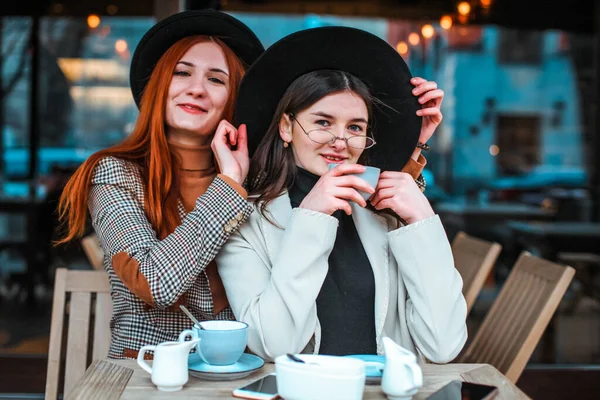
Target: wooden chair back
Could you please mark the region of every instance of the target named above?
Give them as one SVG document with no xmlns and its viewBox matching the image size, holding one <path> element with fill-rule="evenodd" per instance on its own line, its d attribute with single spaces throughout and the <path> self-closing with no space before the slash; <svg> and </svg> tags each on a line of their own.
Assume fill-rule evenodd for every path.
<svg viewBox="0 0 600 400">
<path fill-rule="evenodd" d="M 485 363 L 493 365 L 511 381 L 516 383 L 565 293 L 575 273 L 574 268 L 557 264 L 524 252 L 519 257 L 495 301 L 487 314 L 473 339 L 459 361 L 466 363 Z"/>
<path fill-rule="evenodd" d="M 104 252 L 101 246 L 97 235 L 94 233 L 81 238 L 81 244 L 83 249 L 90 263 L 95 270 L 104 271 L 103 263 L 104 265 Z"/>
<path fill-rule="evenodd" d="M 63 399 L 67 397 L 77 381 L 83 376 L 86 369 L 93 360 L 104 359 L 108 356 L 110 341 L 110 319 L 112 312 L 112 303 L 108 275 L 103 271 L 68 270 L 59 267 L 56 271 L 49 346 L 46 386 L 46 400 L 56 400 L 60 389 L 61 376 L 64 377 Z"/>
<path fill-rule="evenodd" d="M 463 280 L 463 294 L 465 298 L 467 306 L 467 313 L 470 311 L 484 285 L 487 278 L 491 272 L 501 251 L 502 247 L 499 243 L 487 241 L 482 239 L 471 236 L 464 232 L 459 231 L 452 242 L 452 249 L 455 265 Z"/>
</svg>

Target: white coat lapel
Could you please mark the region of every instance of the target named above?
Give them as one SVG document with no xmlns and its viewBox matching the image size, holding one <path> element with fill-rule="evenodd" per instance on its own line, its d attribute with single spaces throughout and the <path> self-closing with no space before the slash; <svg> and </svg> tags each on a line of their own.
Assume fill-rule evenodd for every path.
<svg viewBox="0 0 600 400">
<path fill-rule="evenodd" d="M 274 221 L 278 226 L 272 224 L 264 218 L 261 219 L 262 226 L 261 227 L 263 232 L 268 253 L 268 255 L 272 264 L 276 256 L 281 249 L 280 243 L 282 239 L 285 228 L 286 229 L 292 210 L 291 204 L 289 196 L 286 192 L 272 201 L 267 208 L 270 213 L 270 219 Z"/>
<path fill-rule="evenodd" d="M 390 255 L 388 237 L 388 225 L 386 219 L 368 210 L 361 207 L 354 203 L 351 203 L 352 209 L 352 214 L 356 229 L 371 265 L 374 275 L 376 290 L 376 299 L 389 299 L 390 283 L 389 259 Z M 385 321 L 388 309 L 388 301 L 376 301 L 375 306 L 375 318 L 378 348 L 380 347 L 380 337 Z"/>
</svg>

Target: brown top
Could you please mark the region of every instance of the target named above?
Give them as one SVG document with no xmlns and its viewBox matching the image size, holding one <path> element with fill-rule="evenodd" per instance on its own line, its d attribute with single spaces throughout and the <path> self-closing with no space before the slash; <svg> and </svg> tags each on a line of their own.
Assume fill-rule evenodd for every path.
<svg viewBox="0 0 600 400">
<path fill-rule="evenodd" d="M 417 161 L 411 158 L 409 160 L 405 166 L 403 167 L 402 171 L 411 175 L 413 179 L 417 179 L 422 172 L 427 162 L 424 156 L 420 154 Z"/>
<path fill-rule="evenodd" d="M 170 142 L 169 145 L 172 151 L 180 158 L 180 162 L 178 178 L 179 190 L 183 205 L 187 213 L 193 210 L 196 204 L 198 197 L 205 193 L 208 187 L 213 181 L 217 175 L 217 171 L 214 160 L 210 144 L 194 146 L 178 144 Z M 216 315 L 229 305 L 226 295 L 225 290 L 218 272 L 214 259 L 206 268 L 205 271 L 208 278 L 213 301 L 214 314 Z M 247 198 L 247 193 L 242 187 L 230 178 L 224 175 L 220 175 L 226 182 L 234 187 L 243 197 Z"/>
</svg>

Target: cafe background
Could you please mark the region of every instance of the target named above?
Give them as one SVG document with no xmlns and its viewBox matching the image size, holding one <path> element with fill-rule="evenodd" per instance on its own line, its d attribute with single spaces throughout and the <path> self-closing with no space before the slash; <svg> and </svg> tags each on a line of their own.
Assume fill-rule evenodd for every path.
<svg viewBox="0 0 600 400">
<path fill-rule="evenodd" d="M 72 171 L 93 152 L 119 142 L 131 132 L 137 113 L 128 84 L 130 58 L 140 38 L 157 20 L 178 10 L 209 7 L 225 10 L 246 23 L 267 47 L 282 37 L 298 30 L 327 25 L 341 25 L 362 28 L 388 41 L 406 59 L 414 75 L 437 81 L 445 93 L 442 109 L 445 118 L 430 143 L 425 173 L 428 197 L 444 221 L 451 241 L 459 230 L 502 244 L 503 250 L 468 320 L 470 332 L 476 330 L 522 249 L 557 258 L 560 254 L 519 239 L 506 221 L 516 219 L 527 222 L 538 217 L 541 209 L 550 221 L 598 222 L 598 135 L 594 117 L 598 105 L 597 33 L 593 30 L 594 9 L 591 1 L 572 1 L 568 9 L 553 11 L 542 3 L 481 0 L 460 3 L 456 1 L 184 1 L 94 1 L 83 4 L 45 0 L 28 5 L 2 5 L 0 24 L 1 62 L 0 165 L 0 398 L 22 393 L 42 397 L 44 384 L 54 270 L 59 267 L 92 269 L 79 243 L 57 248 L 51 246 L 57 223 L 54 211 L 60 191 Z M 583 273 L 575 278 L 552 322 L 551 335 L 540 343 L 518 385 L 526 392 L 542 382 L 550 393 L 572 392 L 574 384 L 585 394 L 597 390 L 600 376 L 600 288 L 598 258 L 591 257 Z M 518 204 L 523 212 L 518 215 L 488 211 L 507 204 Z M 599 254 L 593 246 L 577 251 Z"/>
</svg>

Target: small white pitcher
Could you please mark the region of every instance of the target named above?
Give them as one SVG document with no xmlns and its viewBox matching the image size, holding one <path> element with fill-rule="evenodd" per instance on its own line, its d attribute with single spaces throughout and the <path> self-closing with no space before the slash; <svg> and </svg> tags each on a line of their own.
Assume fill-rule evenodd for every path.
<svg viewBox="0 0 600 400">
<path fill-rule="evenodd" d="M 151 374 L 151 379 L 160 391 L 177 391 L 182 389 L 189 379 L 188 368 L 188 356 L 190 351 L 201 339 L 196 339 L 191 341 L 181 342 L 176 341 L 170 342 L 164 342 L 155 346 L 153 345 L 143 346 L 139 351 L 137 361 L 141 368 Z M 144 356 L 147 351 L 154 351 L 152 367 L 144 360 Z"/>
<path fill-rule="evenodd" d="M 416 356 L 411 352 L 397 344 L 388 337 L 384 337 L 383 342 L 385 357 L 385 366 L 382 379 L 382 390 L 390 400 L 400 400 L 411 399 L 418 391 L 422 387 L 423 381 L 422 371 L 417 362 Z"/>
</svg>

